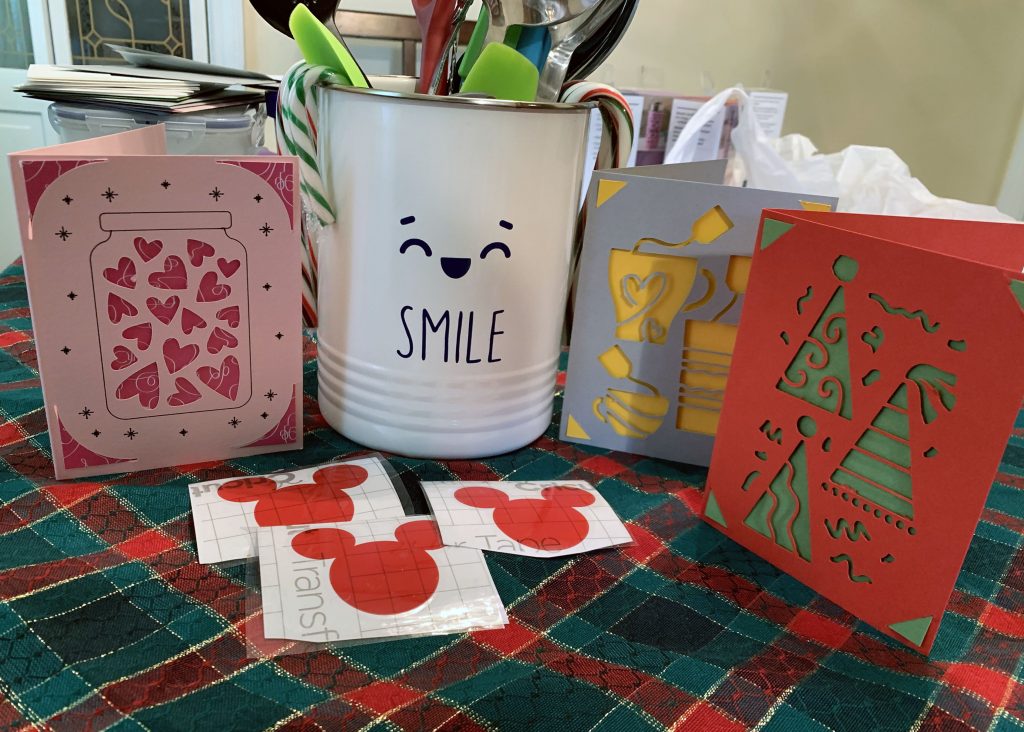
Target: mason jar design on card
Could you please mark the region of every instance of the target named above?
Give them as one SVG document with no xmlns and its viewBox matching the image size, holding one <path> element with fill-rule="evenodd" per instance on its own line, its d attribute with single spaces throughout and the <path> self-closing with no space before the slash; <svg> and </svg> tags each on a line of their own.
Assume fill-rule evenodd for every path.
<svg viewBox="0 0 1024 732">
<path fill-rule="evenodd" d="M 91 251 L 90 262 L 100 345 L 101 369 L 107 406 L 112 415 L 124 419 L 236 408 L 248 402 L 252 393 L 248 300 L 248 267 L 245 247 L 226 233 L 232 224 L 230 212 L 186 211 L 162 213 L 111 213 L 100 216 L 100 227 L 110 235 Z"/>
</svg>

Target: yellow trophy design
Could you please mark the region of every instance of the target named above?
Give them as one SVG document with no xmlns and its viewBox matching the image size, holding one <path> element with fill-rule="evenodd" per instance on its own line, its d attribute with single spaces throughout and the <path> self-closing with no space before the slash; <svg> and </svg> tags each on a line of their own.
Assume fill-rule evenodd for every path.
<svg viewBox="0 0 1024 732">
<path fill-rule="evenodd" d="M 609 283 L 616 314 L 616 339 L 664 344 L 672 322 L 683 307 L 692 290 L 698 271 L 698 259 L 667 254 L 654 254 L 638 251 L 642 245 L 649 242 L 667 248 L 680 248 L 694 243 L 707 245 L 732 228 L 732 223 L 720 206 L 715 206 L 694 222 L 689 240 L 673 243 L 653 238 L 642 238 L 630 250 L 612 249 L 609 259 Z M 703 297 L 686 307 L 687 311 L 698 308 L 710 301 L 715 293 L 716 282 L 710 271 L 702 268 L 701 273 L 707 281 L 707 290 Z"/>
<path fill-rule="evenodd" d="M 615 432 L 622 436 L 638 439 L 647 438 L 660 427 L 669 408 L 669 401 L 661 395 L 653 385 L 632 377 L 632 363 L 619 346 L 615 345 L 597 358 L 608 374 L 617 379 L 625 379 L 640 387 L 646 393 L 612 388 L 608 388 L 606 396 L 596 398 L 593 403 L 593 412 L 600 421 L 610 425 Z"/>
<path fill-rule="evenodd" d="M 725 284 L 734 295 L 727 306 L 710 321 L 688 320 L 685 327 L 679 402 L 676 417 L 676 427 L 680 430 L 714 436 L 717 430 L 727 379 L 739 326 L 718 321 L 737 304 L 739 297 L 746 291 L 752 258 L 743 256 L 730 256 Z"/>
</svg>

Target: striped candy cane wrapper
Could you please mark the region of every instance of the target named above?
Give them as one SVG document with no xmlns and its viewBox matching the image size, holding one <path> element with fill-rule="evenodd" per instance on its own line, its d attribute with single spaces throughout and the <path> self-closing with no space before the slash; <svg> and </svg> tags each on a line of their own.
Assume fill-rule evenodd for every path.
<svg viewBox="0 0 1024 732">
<path fill-rule="evenodd" d="M 610 86 L 594 82 L 576 81 L 563 86 L 559 101 L 566 103 L 576 103 L 593 102 L 597 104 L 603 121 L 601 144 L 595 165 L 596 170 L 620 168 L 627 165 L 635 133 L 635 126 L 631 108 L 620 92 Z M 585 204 L 580 210 L 573 249 L 570 274 L 570 295 L 568 301 L 563 334 L 563 340 L 567 342 L 571 332 L 578 270 L 587 215 L 587 209 Z"/>
<path fill-rule="evenodd" d="M 283 78 L 279 89 L 277 111 L 277 136 L 279 152 L 299 157 L 300 187 L 303 208 L 302 231 L 303 320 L 306 326 L 317 327 L 317 259 L 318 239 L 321 228 L 335 221 L 335 213 L 319 170 L 317 145 L 318 141 L 317 121 L 319 114 L 319 99 L 318 84 L 336 79 L 334 73 L 326 67 L 313 66 L 300 62 L 292 66 Z"/>
<path fill-rule="evenodd" d="M 578 103 L 593 102 L 597 104 L 602 117 L 603 127 L 602 142 L 595 169 L 608 169 L 626 166 L 631 151 L 634 134 L 634 123 L 631 107 L 619 91 L 610 86 L 595 82 L 577 81 L 568 83 L 563 87 L 559 101 L 566 103 Z"/>
</svg>

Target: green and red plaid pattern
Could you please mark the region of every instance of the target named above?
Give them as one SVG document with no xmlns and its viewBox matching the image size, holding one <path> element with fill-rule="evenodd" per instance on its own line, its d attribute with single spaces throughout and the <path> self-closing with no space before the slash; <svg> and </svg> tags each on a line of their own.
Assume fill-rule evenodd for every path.
<svg viewBox="0 0 1024 732">
<path fill-rule="evenodd" d="M 887 639 L 704 524 L 697 516 L 704 469 L 565 444 L 556 440 L 558 416 L 545 436 L 517 453 L 481 461 L 392 460 L 406 475 L 428 480 L 573 479 L 592 481 L 628 523 L 635 545 L 552 561 L 489 553 L 487 560 L 511 618 L 507 629 L 401 641 L 277 658 L 246 658 L 245 568 L 197 565 L 186 485 L 191 482 L 312 465 L 342 458 L 360 449 L 325 426 L 315 404 L 315 344 L 308 342 L 305 385 L 306 447 L 300 452 L 126 474 L 101 482 L 54 482 L 23 274 L 16 264 L 0 276 L 0 729 L 194 729 L 385 730 L 448 729 L 557 730 L 826 730 L 1024 730 L 1024 417 L 1018 422 L 929 660 Z"/>
</svg>

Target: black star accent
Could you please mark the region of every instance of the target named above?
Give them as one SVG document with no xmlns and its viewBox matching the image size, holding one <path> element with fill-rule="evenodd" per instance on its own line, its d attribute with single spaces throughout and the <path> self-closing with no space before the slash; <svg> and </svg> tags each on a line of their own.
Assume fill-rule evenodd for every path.
<svg viewBox="0 0 1024 732">
<path fill-rule="evenodd" d="M 269 291 L 272 287 L 269 282 L 267 283 L 266 283 L 262 286 L 265 291 Z"/>
<path fill-rule="evenodd" d="M 74 199 L 68 195 L 64 195 L 66 196 L 62 199 L 66 204 L 66 205 L 70 205 L 71 203 Z"/>
<path fill-rule="evenodd" d="M 281 340 L 284 336 L 284 334 L 280 332 L 279 332 L 275 334 L 275 338 L 279 340 Z"/>
<path fill-rule="evenodd" d="M 66 355 L 68 355 L 71 351 L 70 347 L 64 346 L 60 351 Z"/>
<path fill-rule="evenodd" d="M 91 434 L 95 437 L 99 437 L 102 433 L 97 429 L 95 429 Z"/>
<path fill-rule="evenodd" d="M 74 291 L 70 291 L 67 296 L 70 300 L 74 301 L 78 296 Z"/>
<path fill-rule="evenodd" d="M 108 186 L 105 192 L 101 196 L 107 198 L 108 202 L 112 202 L 114 198 L 118 196 L 119 194 L 115 192 Z"/>
<path fill-rule="evenodd" d="M 215 187 L 209 194 L 215 201 L 219 201 L 219 198 L 225 194 L 220 191 L 218 187 Z"/>
<path fill-rule="evenodd" d="M 188 433 L 187 429 L 183 428 L 181 429 L 179 433 L 182 437 L 185 437 Z"/>
<path fill-rule="evenodd" d="M 124 433 L 124 436 L 130 438 L 128 439 L 133 440 L 136 435 L 140 434 L 133 429 L 134 428 L 129 428 L 129 430 Z"/>
<path fill-rule="evenodd" d="M 272 390 L 269 390 L 265 395 L 265 396 L 268 400 L 272 401 L 277 394 Z"/>
<path fill-rule="evenodd" d="M 236 427 L 242 422 L 237 417 L 233 417 L 229 422 L 228 424 L 234 428 L 238 428 Z"/>
<path fill-rule="evenodd" d="M 266 419 L 270 416 L 269 415 L 267 412 L 263 412 L 260 416 L 262 417 L 260 418 Z"/>
<path fill-rule="evenodd" d="M 87 407 L 85 407 L 78 413 L 82 416 L 87 420 L 94 412 Z"/>
<path fill-rule="evenodd" d="M 63 225 L 59 231 L 55 233 L 55 236 L 60 237 L 62 241 L 66 241 L 72 234 L 72 232 L 68 231 Z"/>
<path fill-rule="evenodd" d="M 255 197 L 254 195 L 254 200 L 258 203 L 260 203 L 263 199 L 262 195 L 258 194 Z"/>
<path fill-rule="evenodd" d="M 274 230 L 269 224 L 265 222 L 265 223 L 259 230 L 263 233 L 265 237 L 268 236 L 270 232 Z"/>
<path fill-rule="evenodd" d="M 171 185 L 170 181 L 165 180 L 160 183 L 160 184 L 165 190 L 168 189 Z"/>
</svg>

